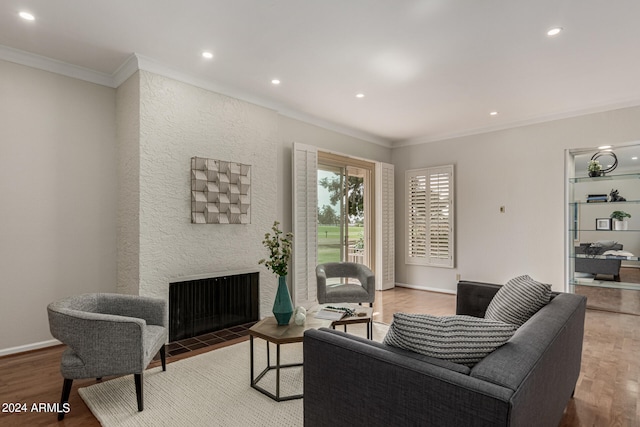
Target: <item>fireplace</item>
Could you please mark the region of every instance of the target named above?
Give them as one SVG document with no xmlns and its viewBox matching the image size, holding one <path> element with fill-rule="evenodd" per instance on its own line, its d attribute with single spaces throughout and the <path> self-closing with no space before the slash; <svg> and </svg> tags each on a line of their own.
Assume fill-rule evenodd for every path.
<svg viewBox="0 0 640 427">
<path fill-rule="evenodd" d="M 254 272 L 247 273 L 223 275 L 218 277 L 192 278 L 182 279 L 169 284 L 169 341 L 171 342 L 259 320 L 259 272 Z"/>
</svg>

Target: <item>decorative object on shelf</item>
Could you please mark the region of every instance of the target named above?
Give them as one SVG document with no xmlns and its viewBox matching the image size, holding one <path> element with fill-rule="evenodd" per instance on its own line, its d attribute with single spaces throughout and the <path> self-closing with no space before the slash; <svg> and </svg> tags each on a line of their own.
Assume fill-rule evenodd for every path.
<svg viewBox="0 0 640 427">
<path fill-rule="evenodd" d="M 251 166 L 239 163 L 196 157 L 191 157 L 191 222 L 195 224 L 250 224 L 250 180 Z"/>
<path fill-rule="evenodd" d="M 613 151 L 609 150 L 603 150 L 594 154 L 591 159 L 588 166 L 589 176 L 595 177 L 596 176 L 603 176 L 607 173 L 611 172 L 617 168 L 618 162 L 617 157 Z M 598 159 L 606 158 L 607 157 L 613 158 L 609 165 L 608 161 L 607 167 L 603 168 L 602 165 Z M 596 174 L 592 175 L 592 170 Z"/>
<path fill-rule="evenodd" d="M 610 216 L 613 220 L 613 229 L 617 231 L 624 231 L 628 229 L 628 222 L 625 218 L 629 218 L 632 216 L 630 214 L 623 211 L 613 211 Z"/>
<path fill-rule="evenodd" d="M 588 173 L 590 177 L 597 177 L 602 175 L 602 167 L 599 162 L 598 160 L 593 160 L 593 158 L 592 158 L 589 163 L 587 169 L 588 169 Z"/>
<path fill-rule="evenodd" d="M 289 232 L 285 234 L 279 228 L 279 222 L 275 220 L 272 227 L 273 235 L 266 233 L 262 244 L 269 250 L 270 254 L 269 258 L 259 260 L 258 264 L 265 264 L 266 267 L 278 276 L 278 287 L 272 311 L 277 321 L 278 325 L 288 325 L 294 310 L 293 306 L 286 282 L 286 278 L 288 270 L 288 264 L 291 254 L 292 242 L 293 234 Z"/>
<path fill-rule="evenodd" d="M 610 195 L 610 202 L 622 202 L 626 201 L 626 198 L 619 196 L 618 190 L 616 189 L 612 189 Z"/>
<path fill-rule="evenodd" d="M 611 230 L 611 218 L 596 218 L 596 230 Z"/>
</svg>

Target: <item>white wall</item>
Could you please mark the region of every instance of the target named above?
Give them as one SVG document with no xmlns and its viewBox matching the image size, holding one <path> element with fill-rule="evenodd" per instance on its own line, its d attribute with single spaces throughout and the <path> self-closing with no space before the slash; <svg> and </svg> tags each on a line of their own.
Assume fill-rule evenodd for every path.
<svg viewBox="0 0 640 427">
<path fill-rule="evenodd" d="M 168 298 L 168 284 L 173 279 L 194 275 L 235 271 L 261 271 L 261 314 L 270 312 L 277 279 L 256 263 L 265 255 L 261 241 L 277 216 L 275 201 L 277 197 L 277 151 L 278 145 L 277 116 L 274 111 L 145 71 L 140 71 L 140 174 L 139 179 L 140 191 L 139 294 Z M 195 156 L 237 162 L 251 165 L 251 223 L 243 225 L 203 224 L 191 224 L 190 181 L 190 159 Z"/>
<path fill-rule="evenodd" d="M 330 150 L 385 161 L 390 161 L 390 149 L 295 120 L 280 116 L 277 112 L 152 73 L 141 71 L 129 80 L 139 80 L 139 85 L 127 82 L 128 88 L 118 88 L 119 102 L 139 90 L 139 142 L 131 135 L 124 144 L 139 145 L 139 153 L 133 152 L 121 158 L 121 163 L 139 154 L 139 189 L 134 185 L 120 186 L 126 192 L 119 197 L 126 207 L 138 203 L 139 243 L 134 233 L 127 233 L 132 238 L 118 244 L 123 251 L 131 245 L 139 247 L 139 258 L 124 256 L 119 268 L 128 272 L 120 285 L 123 291 L 131 291 L 137 269 L 139 276 L 139 294 L 167 298 L 168 283 L 173 279 L 185 276 L 240 271 L 261 271 L 261 316 L 270 314 L 276 285 L 276 277 L 256 262 L 267 254 L 261 242 L 275 219 L 282 222 L 282 229 L 291 230 L 291 146 L 295 140 Z M 251 176 L 251 225 L 195 225 L 190 223 L 190 159 L 194 156 L 233 161 L 252 165 Z M 136 104 L 129 101 L 119 107 L 119 129 L 135 130 L 126 114 L 120 115 L 120 110 Z M 124 168 L 126 176 L 136 167 L 131 165 Z M 120 228 L 130 228 L 135 231 L 135 225 Z M 134 213 L 131 221 L 137 221 Z"/>
<path fill-rule="evenodd" d="M 274 111 L 149 72 L 140 71 L 118 89 L 118 121 L 120 156 L 119 277 L 119 291 L 168 298 L 168 285 L 173 279 L 194 275 L 219 274 L 238 271 L 261 271 L 261 316 L 270 313 L 276 286 L 276 277 L 256 262 L 267 254 L 261 242 L 275 219 L 282 222 L 282 229 L 291 230 L 291 147 L 294 140 L 315 145 L 325 149 L 385 161 L 390 160 L 390 149 L 281 116 Z M 251 225 L 195 225 L 190 223 L 190 158 L 194 156 L 251 164 Z"/>
<path fill-rule="evenodd" d="M 116 277 L 116 161 L 115 138 L 115 90 L 0 60 L 0 190 L 0 270 L 2 277 L 0 304 L 0 354 L 34 348 L 53 338 L 49 334 L 46 307 L 48 303 L 68 295 L 96 291 L 115 291 Z"/>
<path fill-rule="evenodd" d="M 535 279 L 552 284 L 555 290 L 564 290 L 565 201 L 564 150 L 569 148 L 594 147 L 604 144 L 624 143 L 640 139 L 640 107 L 634 107 L 483 134 L 413 146 L 395 148 L 392 152 L 392 162 L 396 167 L 396 281 L 413 286 L 450 291 L 455 290 L 456 274 L 460 274 L 462 279 L 503 283 L 514 275 L 529 274 Z M 448 269 L 405 265 L 404 257 L 405 238 L 404 175 L 406 170 L 454 163 L 456 184 L 456 269 Z M 499 212 L 500 205 L 507 207 L 504 214 Z"/>
<path fill-rule="evenodd" d="M 139 261 L 140 235 L 140 76 L 136 73 L 116 89 L 117 154 L 118 160 L 117 245 L 117 289 L 119 293 L 137 295 L 139 291 L 140 269 Z"/>
</svg>

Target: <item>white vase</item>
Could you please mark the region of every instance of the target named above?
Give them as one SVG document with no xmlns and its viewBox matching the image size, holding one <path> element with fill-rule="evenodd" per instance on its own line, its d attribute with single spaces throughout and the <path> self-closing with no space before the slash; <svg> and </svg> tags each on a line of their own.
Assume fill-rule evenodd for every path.
<svg viewBox="0 0 640 427">
<path fill-rule="evenodd" d="M 621 231 L 628 230 L 628 221 L 626 220 L 622 220 L 622 221 L 615 219 L 613 221 L 613 226 L 615 231 Z"/>
</svg>

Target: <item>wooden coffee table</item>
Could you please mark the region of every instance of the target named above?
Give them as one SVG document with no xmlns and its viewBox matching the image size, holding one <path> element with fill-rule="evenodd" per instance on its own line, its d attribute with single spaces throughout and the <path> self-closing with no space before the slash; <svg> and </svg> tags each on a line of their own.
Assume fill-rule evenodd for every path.
<svg viewBox="0 0 640 427">
<path fill-rule="evenodd" d="M 331 321 L 327 320 L 316 319 L 312 316 L 308 316 L 304 325 L 299 326 L 292 322 L 288 325 L 279 326 L 274 317 L 268 317 L 258 322 L 249 329 L 250 341 L 250 354 L 251 387 L 279 402 L 289 400 L 303 398 L 302 394 L 283 396 L 280 393 L 280 370 L 292 367 L 302 366 L 302 363 L 281 364 L 281 359 L 280 346 L 285 344 L 302 342 L 305 330 L 331 326 Z M 266 341 L 267 349 L 267 367 L 256 377 L 254 377 L 254 337 L 260 338 Z M 276 387 L 275 394 L 261 387 L 258 383 L 268 371 L 276 369 Z M 271 365 L 270 354 L 270 343 L 276 344 L 276 361 L 275 365 Z"/>
<path fill-rule="evenodd" d="M 366 324 L 367 335 L 367 339 L 373 339 L 373 321 L 372 323 L 373 308 L 369 307 L 355 307 L 356 314 L 353 316 L 345 317 L 337 321 L 334 321 L 331 326 L 334 330 L 336 326 L 344 325 L 344 331 L 347 332 L 347 327 L 348 325 L 364 323 Z"/>
</svg>

